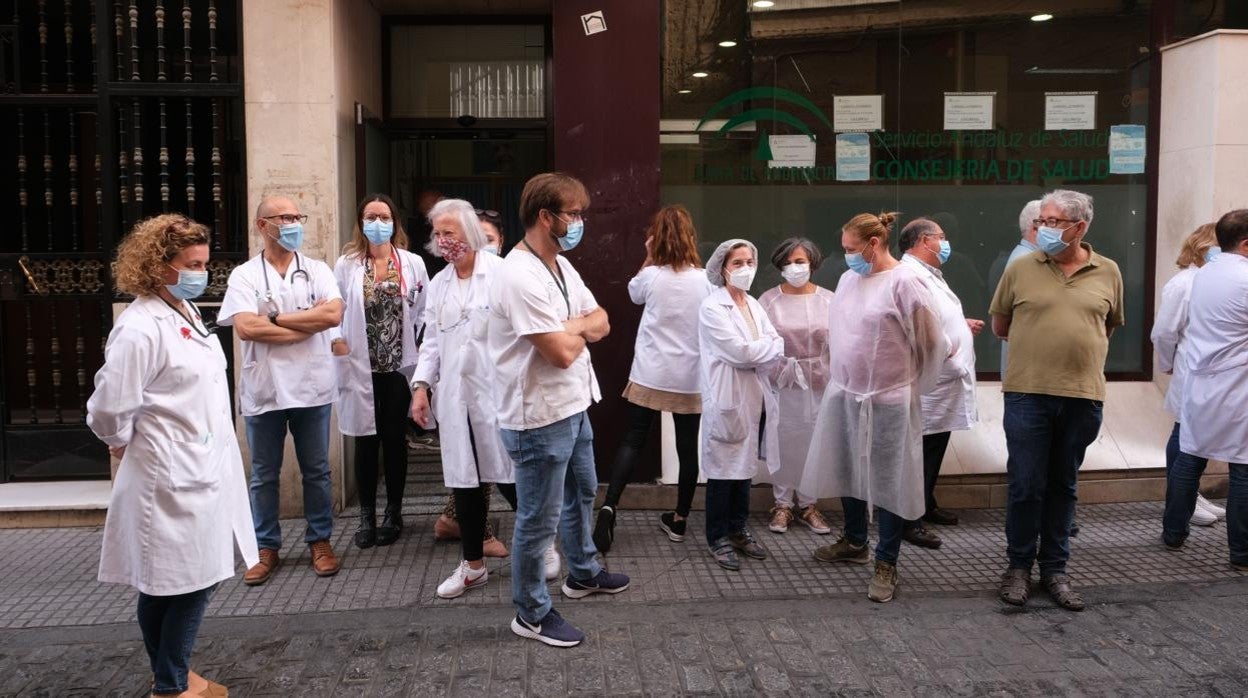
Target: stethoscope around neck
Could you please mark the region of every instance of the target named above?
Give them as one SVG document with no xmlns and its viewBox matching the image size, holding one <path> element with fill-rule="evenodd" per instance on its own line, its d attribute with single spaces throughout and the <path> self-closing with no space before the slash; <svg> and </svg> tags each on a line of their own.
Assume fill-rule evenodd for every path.
<svg viewBox="0 0 1248 698">
<path fill-rule="evenodd" d="M 292 287 L 297 279 L 302 278 L 308 293 L 308 302 L 305 307 L 299 309 L 306 309 L 315 304 L 316 298 L 312 288 L 309 274 L 302 267 L 299 253 L 294 251 L 296 270 L 290 274 L 290 283 Z M 276 307 L 268 276 L 268 264 L 262 252 L 258 255 L 261 262 L 265 291 L 263 300 L 276 311 Z"/>
</svg>

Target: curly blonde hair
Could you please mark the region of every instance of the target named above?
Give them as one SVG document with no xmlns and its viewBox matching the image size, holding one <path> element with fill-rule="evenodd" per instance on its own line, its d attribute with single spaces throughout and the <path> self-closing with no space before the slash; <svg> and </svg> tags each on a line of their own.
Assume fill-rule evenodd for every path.
<svg viewBox="0 0 1248 698">
<path fill-rule="evenodd" d="M 180 214 L 164 214 L 138 221 L 118 247 L 114 272 L 115 287 L 120 292 L 138 297 L 155 294 L 163 284 L 163 278 L 169 262 L 187 247 L 209 244 L 209 232 L 207 227 Z"/>
</svg>

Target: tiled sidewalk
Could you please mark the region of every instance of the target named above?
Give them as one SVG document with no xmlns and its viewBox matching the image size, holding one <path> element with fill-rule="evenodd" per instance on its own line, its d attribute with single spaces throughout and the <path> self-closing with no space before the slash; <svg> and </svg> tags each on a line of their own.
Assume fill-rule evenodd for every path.
<svg viewBox="0 0 1248 698">
<path fill-rule="evenodd" d="M 508 561 L 490 560 L 491 579 L 487 587 L 451 601 L 437 599 L 433 590 L 458 562 L 459 544 L 433 542 L 431 514 L 408 517 L 408 529 L 397 545 L 360 551 L 349 545 L 356 523 L 348 514 L 338 518 L 333 542 L 344 563 L 337 577 L 321 579 L 311 574 L 306 547 L 302 543 L 302 522 L 284 522 L 283 565 L 266 586 L 244 587 L 239 576 L 220 585 L 208 612 L 211 618 L 409 607 L 507 607 L 510 598 Z M 871 570 L 866 566 L 826 566 L 811 559 L 812 548 L 833 540 L 797 526 L 785 535 L 770 534 L 760 513 L 752 522 L 771 555 L 767 561 L 744 561 L 741 573 L 718 569 L 704 550 L 701 512 L 694 513 L 685 543 L 671 543 L 657 529 L 657 512 L 625 511 L 620 514 L 615 545 L 605 564 L 633 577 L 631 592 L 612 598 L 591 597 L 580 604 L 652 605 L 663 602 L 714 600 L 774 600 L 849 595 L 862 601 Z M 26 628 L 131 622 L 135 593 L 128 587 L 95 582 L 101 535 L 98 529 L 26 529 L 0 531 L 0 628 Z M 1070 573 L 1081 588 L 1155 582 L 1204 582 L 1245 577 L 1228 566 L 1224 524 L 1195 529 L 1183 552 L 1167 552 L 1158 541 L 1161 503 L 1080 506 L 1081 535 L 1074 541 Z M 904 546 L 899 567 L 902 595 L 925 592 L 979 592 L 993 589 L 1004 566 L 1003 512 L 999 510 L 962 511 L 962 526 L 938 528 L 946 543 L 938 552 Z M 512 514 L 497 514 L 502 537 L 509 540 Z M 833 517 L 834 530 L 839 530 L 839 517 Z"/>
</svg>

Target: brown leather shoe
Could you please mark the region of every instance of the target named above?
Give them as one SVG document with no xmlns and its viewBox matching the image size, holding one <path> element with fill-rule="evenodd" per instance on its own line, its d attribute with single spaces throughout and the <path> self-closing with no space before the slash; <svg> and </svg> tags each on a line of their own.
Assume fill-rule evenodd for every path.
<svg viewBox="0 0 1248 698">
<path fill-rule="evenodd" d="M 340 564 L 328 540 L 320 540 L 310 543 L 312 561 L 311 565 L 318 577 L 326 577 L 336 575 L 340 569 Z"/>
<path fill-rule="evenodd" d="M 461 536 L 460 527 L 458 521 L 442 513 L 435 522 L 434 529 L 435 540 L 442 541 L 448 541 L 459 540 Z"/>
<path fill-rule="evenodd" d="M 494 536 L 490 536 L 483 541 L 483 555 L 486 557 L 503 558 L 508 557 L 509 551 L 503 542 Z"/>
<path fill-rule="evenodd" d="M 267 582 L 272 574 L 280 564 L 280 558 L 276 549 L 263 548 L 259 549 L 259 562 L 247 570 L 242 580 L 246 585 L 253 586 L 261 585 Z"/>
</svg>

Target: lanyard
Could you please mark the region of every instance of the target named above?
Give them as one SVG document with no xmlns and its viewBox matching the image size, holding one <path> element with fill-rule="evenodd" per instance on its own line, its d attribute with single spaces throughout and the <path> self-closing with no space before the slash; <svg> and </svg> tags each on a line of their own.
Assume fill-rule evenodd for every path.
<svg viewBox="0 0 1248 698">
<path fill-rule="evenodd" d="M 524 244 L 526 248 L 534 255 L 545 270 L 549 273 L 559 289 L 565 301 L 568 310 L 569 318 L 572 314 L 568 289 L 566 283 L 562 278 L 562 272 L 560 269 L 558 275 L 534 252 L 529 244 L 525 240 L 521 240 L 519 244 Z M 556 255 L 556 267 L 558 267 L 557 261 L 558 257 Z"/>
<path fill-rule="evenodd" d="M 207 338 L 215 332 L 216 327 L 210 328 L 203 322 L 201 314 L 197 307 L 193 302 L 186 300 L 185 302 L 191 312 L 193 320 L 188 319 L 188 324 L 203 338 Z M 163 297 L 158 295 L 159 298 L 169 307 L 185 319 L 178 307 L 170 303 Z M 201 325 L 205 328 L 203 330 L 199 329 Z M 195 321 L 198 321 L 198 326 Z"/>
<path fill-rule="evenodd" d="M 392 244 L 392 252 L 391 259 L 399 276 L 400 297 L 406 297 L 406 284 L 401 261 L 396 250 Z M 370 266 L 374 267 L 374 286 L 379 285 L 383 281 L 378 279 L 371 255 L 365 257 L 365 264 L 367 269 Z"/>
</svg>

